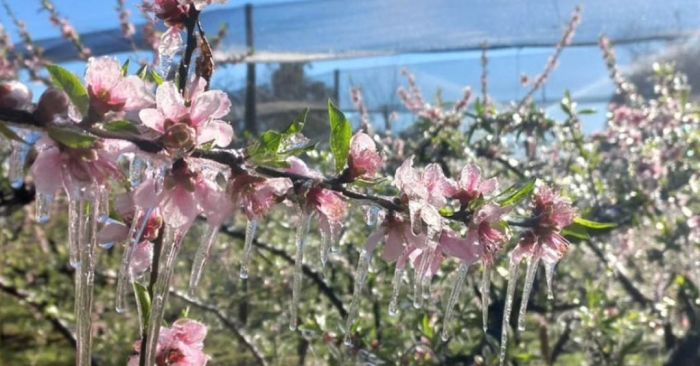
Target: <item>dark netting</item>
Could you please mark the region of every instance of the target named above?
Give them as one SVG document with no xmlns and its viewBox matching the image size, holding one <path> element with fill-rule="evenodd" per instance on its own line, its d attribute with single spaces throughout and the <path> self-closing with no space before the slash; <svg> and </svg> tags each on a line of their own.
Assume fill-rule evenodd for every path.
<svg viewBox="0 0 700 366">
<path fill-rule="evenodd" d="M 574 45 L 593 45 L 603 32 L 619 43 L 676 38 L 690 34 L 700 28 L 700 2 L 695 0 L 640 1 L 636 0 L 574 0 L 540 1 L 480 0 L 469 1 L 451 0 L 413 1 L 395 0 L 371 1 L 314 0 L 253 6 L 252 14 L 255 56 L 251 60 L 262 62 L 304 61 L 405 53 L 410 52 L 437 52 L 478 49 L 487 44 L 492 48 L 542 46 L 550 46 L 556 43 L 575 6 L 580 3 L 584 8 L 583 21 L 574 40 Z M 221 60 L 238 56 L 246 50 L 245 11 L 243 7 L 230 7 L 206 11 L 201 20 L 211 35 L 226 22 L 231 30 L 217 56 Z M 83 35 L 84 42 L 98 54 L 109 54 L 131 50 L 131 45 L 122 39 L 117 28 L 90 32 Z M 46 56 L 55 61 L 65 61 L 77 57 L 74 48 L 62 40 L 44 39 L 39 42 L 46 50 Z M 144 44 L 140 32 L 137 36 L 137 45 L 141 48 Z M 114 19 L 105 20 L 105 24 L 115 24 Z"/>
</svg>

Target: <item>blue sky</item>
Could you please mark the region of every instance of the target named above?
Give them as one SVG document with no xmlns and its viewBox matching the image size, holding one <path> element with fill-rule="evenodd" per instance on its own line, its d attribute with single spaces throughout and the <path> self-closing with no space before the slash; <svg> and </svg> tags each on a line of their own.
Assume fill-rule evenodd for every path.
<svg viewBox="0 0 700 366">
<path fill-rule="evenodd" d="M 405 65 L 415 72 L 426 96 L 433 96 L 439 89 L 447 100 L 454 100 L 460 96 L 464 87 L 469 84 L 478 91 L 480 71 L 480 52 L 451 52 L 449 53 L 411 54 L 320 62 L 309 64 L 308 73 L 312 78 L 328 80 L 334 69 L 341 69 L 341 85 L 344 90 L 352 84 L 362 86 L 368 82 L 367 88 L 376 88 L 376 84 L 389 84 L 395 82 L 395 71 L 377 74 L 375 70 L 390 69 Z M 566 49 L 560 61 L 560 68 L 554 72 L 544 92 L 547 100 L 557 100 L 567 88 L 575 97 L 601 99 L 612 94 L 613 90 L 599 52 L 596 47 Z M 498 101 L 516 99 L 525 93 L 526 89 L 519 85 L 520 74 L 525 74 L 531 77 L 539 73 L 552 50 L 547 48 L 509 49 L 490 52 L 490 92 Z M 116 1 L 54 0 L 59 12 L 69 18 L 79 32 L 118 28 Z M 59 35 L 59 31 L 48 22 L 48 14 L 39 11 L 40 0 L 17 1 L 10 0 L 9 3 L 20 19 L 24 20 L 35 39 L 51 38 Z M 604 119 L 605 103 L 596 102 L 590 105 L 601 112 L 586 118 L 585 129 L 590 132 L 600 128 Z M 244 67 L 227 67 L 224 75 L 218 75 L 222 79 L 243 81 L 245 74 Z M 0 10 L 0 21 L 17 41 L 16 31 L 4 10 Z M 142 18 L 136 6 L 140 1 L 126 0 L 134 21 L 141 22 Z M 84 63 L 72 62 L 63 65 L 82 75 Z M 623 65 L 631 59 L 626 52 L 618 52 L 618 58 Z M 245 1 L 230 1 L 225 7 L 240 7 Z M 560 117 L 555 103 L 548 111 L 555 117 Z M 287 2 L 283 0 L 252 1 L 258 4 Z M 123 54 L 116 56 L 122 60 L 139 55 Z M 385 90 L 387 100 L 393 95 L 393 90 Z M 41 86 L 34 86 L 37 95 L 41 91 Z M 347 90 L 340 91 L 346 102 Z M 261 73 L 270 69 L 261 65 Z"/>
</svg>

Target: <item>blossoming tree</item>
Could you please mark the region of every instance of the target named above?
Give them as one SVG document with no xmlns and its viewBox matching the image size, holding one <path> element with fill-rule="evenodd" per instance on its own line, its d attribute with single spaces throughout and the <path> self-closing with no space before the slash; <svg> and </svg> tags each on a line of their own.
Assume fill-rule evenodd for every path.
<svg viewBox="0 0 700 366">
<path fill-rule="evenodd" d="M 524 332 L 529 306 L 544 315 L 543 304 L 530 300 L 541 262 L 544 268 L 550 314 L 578 307 L 573 299 L 554 299 L 554 270 L 574 241 L 585 243 L 601 262 L 615 267 L 598 238 L 613 238 L 608 232 L 619 224 L 613 235 L 644 235 L 633 222 L 659 223 L 662 231 L 681 230 L 675 237 L 692 255 L 676 268 L 685 284 L 698 258 L 697 162 L 681 159 L 682 152 L 697 151 L 698 113 L 679 98 L 684 90 L 672 70 L 660 70 L 660 98 L 647 102 L 621 81 L 619 89 L 631 102 L 613 110 L 609 128 L 594 137 L 583 136 L 576 106 L 567 95 L 561 103 L 568 120 L 558 124 L 547 117 L 529 98 L 545 81 L 581 19 L 577 8 L 551 61 L 533 83 L 525 99 L 499 112 L 485 94 L 475 99 L 470 89 L 454 105 L 426 103 L 411 74 L 406 72 L 408 87 L 398 92 L 407 109 L 416 115 L 415 140 L 372 132 L 359 90 L 352 92 L 363 122 L 358 132 L 332 101 L 328 102 L 329 140 L 326 146 L 303 136 L 307 112 L 302 112 L 283 131 L 267 131 L 241 146 L 226 118 L 232 105 L 226 92 L 210 89 L 214 66 L 210 45 L 199 23 L 199 13 L 213 1 L 157 0 L 145 9 L 168 26 L 158 42 L 156 67 L 144 66 L 133 75 L 112 57 L 89 57 L 84 80 L 57 65 L 46 66 L 52 83 L 34 104 L 28 87 L 11 79 L 0 84 L 0 130 L 12 146 L 7 176 L 15 192 L 33 183 L 35 223 L 48 224 L 65 200 L 68 213 L 65 250 L 74 278 L 74 327 L 77 365 L 94 364 L 96 279 L 115 269 L 114 309 L 139 320 L 132 349 L 123 349 L 129 365 L 204 365 L 210 360 L 205 345 L 207 326 L 186 316 L 170 324 L 167 309 L 172 296 L 211 313 L 233 331 L 257 364 L 268 362 L 243 325 L 230 320 L 223 310 L 199 300 L 208 265 L 225 251 L 242 284 L 265 287 L 266 271 L 251 271 L 255 246 L 285 258 L 291 273 L 271 273 L 291 289 L 288 309 L 274 311 L 307 343 L 317 332 L 333 358 L 359 357 L 366 362 L 377 362 L 378 334 L 371 335 L 361 325 L 366 288 L 385 280 L 390 286 L 386 312 L 393 318 L 423 311 L 422 338 L 412 349 L 417 361 L 453 362 L 439 350 L 457 342 L 463 329 L 480 317 L 479 342 L 470 361 L 481 363 L 494 336 L 501 336 L 494 361 L 508 363 L 508 342 L 513 304 L 520 300 L 516 330 Z M 311 279 L 342 317 L 332 325 L 324 324 L 326 316 L 303 293 L 305 276 Z M 348 267 L 345 257 L 358 258 L 350 270 L 348 309 L 334 291 L 339 268 Z M 653 310 L 652 301 L 617 267 L 615 276 L 638 304 Z M 479 301 L 467 306 L 463 296 L 471 268 L 479 268 Z M 571 332 L 568 322 L 553 350 L 542 339 L 543 359 L 554 364 Z M 191 265 L 186 295 L 172 284 L 182 261 Z M 100 268 L 101 248 L 115 248 L 122 256 L 113 268 Z M 441 291 L 432 288 L 455 269 L 444 304 L 434 307 Z M 294 257 L 259 241 L 263 234 L 267 241 L 293 241 Z M 220 234 L 243 238 L 242 248 L 217 248 Z M 309 254 L 310 230 L 316 226 L 321 238 L 317 254 Z M 81 42 L 54 10 L 52 16 L 71 40 Z M 490 287 L 495 273 L 507 283 L 496 295 Z M 194 253 L 186 249 L 188 233 L 200 233 Z M 601 41 L 612 73 L 617 76 L 609 43 Z M 521 296 L 515 295 L 521 266 L 526 268 Z M 120 14 L 125 32 L 132 34 L 121 2 Z M 376 250 L 381 246 L 381 260 L 375 260 L 376 274 L 371 273 Z M 469 307 L 480 308 L 480 314 L 465 318 Z M 373 298 L 375 324 L 381 311 Z M 496 310 L 500 327 L 488 315 Z M 348 245 L 362 236 L 364 245 Z M 401 291 L 407 281 L 412 291 Z M 676 163 L 676 171 L 663 164 Z M 37 154 L 28 162 L 30 149 Z M 244 233 L 234 229 L 244 223 Z M 286 271 L 272 266 L 267 271 Z"/>
</svg>

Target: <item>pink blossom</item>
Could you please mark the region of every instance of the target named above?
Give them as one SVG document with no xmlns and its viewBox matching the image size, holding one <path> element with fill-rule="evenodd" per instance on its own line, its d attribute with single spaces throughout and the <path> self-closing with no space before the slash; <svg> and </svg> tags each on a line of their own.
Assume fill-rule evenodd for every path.
<svg viewBox="0 0 700 366">
<path fill-rule="evenodd" d="M 557 194 L 550 188 L 545 186 L 539 189 L 534 198 L 533 221 L 533 228 L 524 232 L 517 247 L 513 251 L 510 257 L 514 260 L 519 261 L 526 256 L 542 259 L 546 264 L 555 264 L 561 259 L 568 249 L 570 243 L 559 233 L 562 229 L 572 223 L 575 215 L 575 211 L 570 202 Z"/>
<path fill-rule="evenodd" d="M 219 119 L 227 115 L 231 107 L 231 103 L 227 95 L 221 91 L 205 91 L 206 83 L 203 79 L 197 78 L 190 87 L 187 101 L 180 93 L 173 82 L 164 82 L 158 89 L 156 93 L 156 102 L 157 108 L 143 109 L 139 114 L 140 118 L 145 125 L 163 134 L 163 139 L 166 146 L 172 149 L 189 149 L 199 145 L 213 141 L 216 146 L 225 147 L 230 143 L 233 137 L 233 130 L 231 125 Z"/>
<path fill-rule="evenodd" d="M 383 161 L 376 149 L 376 145 L 370 136 L 362 132 L 358 132 L 353 137 L 351 141 L 350 150 L 348 158 L 348 164 L 350 171 L 350 177 L 353 179 L 359 178 L 372 179 L 381 168 Z"/>
<path fill-rule="evenodd" d="M 32 94 L 26 85 L 16 81 L 7 81 L 3 82 L 0 82 L 0 108 L 23 109 L 27 109 L 31 106 L 32 98 Z"/>
<path fill-rule="evenodd" d="M 141 109 L 152 106 L 154 102 L 153 98 L 144 81 L 134 75 L 123 77 L 120 64 L 112 57 L 105 56 L 97 58 L 93 57 L 88 60 L 86 75 L 86 81 L 92 109 L 101 116 L 110 111 L 132 111 Z"/>
<path fill-rule="evenodd" d="M 492 178 L 484 180 L 482 176 L 480 168 L 474 164 L 470 164 L 465 166 L 461 172 L 459 182 L 458 180 L 456 189 L 450 194 L 450 198 L 454 198 L 460 201 L 462 208 L 466 208 L 467 205 L 475 199 L 489 194 L 497 188 L 497 178 Z"/>
<path fill-rule="evenodd" d="M 134 199 L 136 204 L 143 209 L 158 207 L 167 224 L 175 228 L 189 228 L 199 214 L 215 216 L 221 211 L 215 206 L 219 203 L 226 201 L 221 190 L 217 189 L 215 184 L 204 178 L 202 174 L 190 168 L 189 164 L 183 160 L 179 160 L 174 164 L 172 169 L 164 179 L 162 190 L 158 189 L 155 179 L 147 179 L 134 191 Z"/>
<path fill-rule="evenodd" d="M 46 136 L 37 142 L 38 155 L 31 169 L 34 179 L 37 192 L 52 195 L 64 189 L 69 195 L 80 191 L 85 188 L 103 186 L 111 179 L 122 178 L 122 174 L 116 163 L 117 158 L 124 152 L 134 148 L 130 143 L 114 140 L 97 140 L 93 148 L 75 149 L 58 144 Z"/>
<path fill-rule="evenodd" d="M 181 27 L 184 23 L 187 17 L 189 8 L 189 1 L 177 0 L 154 0 L 156 1 L 145 9 L 152 12 L 156 15 L 156 16 L 164 21 L 167 25 Z"/>
<path fill-rule="evenodd" d="M 287 178 L 266 178 L 254 176 L 247 174 L 241 174 L 232 179 L 229 190 L 232 195 L 232 200 L 235 207 L 241 206 L 249 219 L 259 218 L 263 216 L 277 203 L 282 201 L 288 190 L 292 188 L 292 182 Z"/>
<path fill-rule="evenodd" d="M 180 319 L 174 323 L 172 328 L 162 327 L 159 336 L 156 354 L 155 366 L 205 366 L 209 358 L 204 352 L 204 340 L 207 334 L 207 328 L 203 323 L 188 319 Z M 142 341 L 138 341 L 134 344 L 134 348 L 137 354 L 129 358 L 128 366 L 137 366 L 139 363 L 139 356 Z"/>
<path fill-rule="evenodd" d="M 486 204 L 474 215 L 468 227 L 467 237 L 470 242 L 481 247 L 480 249 L 482 258 L 485 265 L 490 266 L 495 262 L 495 256 L 501 249 L 507 238 L 501 231 L 496 228 L 503 215 L 510 209 L 502 208 L 494 204 Z"/>
<path fill-rule="evenodd" d="M 296 157 L 291 157 L 286 160 L 289 166 L 286 170 L 287 172 L 298 175 L 304 177 L 315 179 L 322 179 L 323 177 L 321 173 L 313 169 L 310 169 L 304 162 L 304 161 Z"/>
<path fill-rule="evenodd" d="M 440 231 L 441 219 L 438 209 L 444 206 L 447 202 L 446 198 L 453 195 L 456 189 L 454 181 L 445 177 L 441 167 L 437 164 L 433 163 L 428 165 L 422 173 L 413 167 L 413 156 L 407 160 L 397 169 L 394 180 L 394 184 L 402 191 L 402 200 L 408 203 L 412 226 L 416 232 L 418 227 L 420 219 L 436 232 Z"/>
<path fill-rule="evenodd" d="M 317 213 L 319 218 L 319 226 L 321 231 L 330 237 L 333 237 L 335 233 L 338 233 L 347 215 L 348 206 L 346 202 L 337 192 L 319 187 L 312 187 L 306 195 L 306 209 Z"/>
</svg>

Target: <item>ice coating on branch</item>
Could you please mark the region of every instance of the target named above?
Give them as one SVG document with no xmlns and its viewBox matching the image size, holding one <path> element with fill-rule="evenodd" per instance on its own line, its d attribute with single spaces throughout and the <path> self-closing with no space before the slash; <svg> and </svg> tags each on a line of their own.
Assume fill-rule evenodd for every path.
<svg viewBox="0 0 700 366">
<path fill-rule="evenodd" d="M 348 158 L 348 164 L 350 171 L 350 175 L 351 179 L 361 178 L 366 179 L 373 179 L 381 168 L 383 164 L 382 158 L 377 151 L 375 142 L 367 133 L 359 132 L 352 136 Z"/>
<path fill-rule="evenodd" d="M 99 115 L 103 115 L 108 112 L 113 111 L 134 111 L 153 106 L 155 102 L 152 94 L 144 81 L 137 76 L 133 75 L 127 76 L 122 75 L 121 66 L 115 58 L 104 56 L 102 57 L 92 57 L 88 60 L 85 78 L 90 99 L 90 107 Z"/>
<path fill-rule="evenodd" d="M 188 319 L 181 319 L 173 323 L 172 327 L 162 327 L 158 338 L 157 347 L 155 358 L 155 365 L 160 366 L 205 366 L 209 358 L 204 352 L 204 340 L 207 334 L 207 328 L 203 323 Z M 141 351 L 141 340 L 134 342 L 134 350 L 136 354 L 130 357 L 128 362 L 128 366 L 139 366 L 139 355 Z"/>
<path fill-rule="evenodd" d="M 231 104 L 227 94 L 218 90 L 211 90 L 205 91 L 206 81 L 201 78 L 196 78 L 188 90 L 188 99 L 182 96 L 174 82 L 165 82 L 159 86 L 156 92 L 156 108 L 143 109 L 139 112 L 139 116 L 144 125 L 162 134 L 163 141 L 167 148 L 174 151 L 190 149 L 212 141 L 216 146 L 225 147 L 230 143 L 233 137 L 233 130 L 231 125 L 221 119 L 229 113 Z"/>
</svg>

